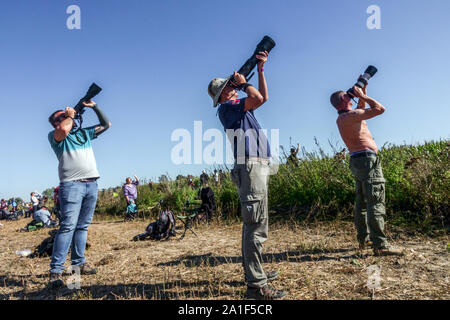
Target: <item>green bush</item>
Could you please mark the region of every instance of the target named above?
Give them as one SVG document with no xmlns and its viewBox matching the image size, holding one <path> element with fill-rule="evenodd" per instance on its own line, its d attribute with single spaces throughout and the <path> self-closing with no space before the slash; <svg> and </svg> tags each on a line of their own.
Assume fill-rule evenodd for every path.
<svg viewBox="0 0 450 320">
<path fill-rule="evenodd" d="M 404 145 L 398 146 L 392 145 L 384 146 L 380 149 L 379 154 L 386 182 L 386 198 L 387 220 L 395 224 L 407 224 L 425 230 L 436 228 L 449 228 L 450 160 L 450 144 L 448 140 L 429 142 L 418 146 Z M 269 207 L 285 216 L 297 219 L 352 219 L 353 204 L 355 197 L 355 182 L 348 167 L 349 155 L 341 152 L 328 156 L 319 146 L 317 151 L 313 152 L 302 151 L 298 165 L 286 164 L 286 156 L 282 161 L 277 173 L 271 176 L 269 182 Z M 154 207 L 161 198 L 169 208 L 175 211 L 182 211 L 186 200 L 193 201 L 198 198 L 198 190 L 193 190 L 187 186 L 187 181 L 182 177 L 175 181 L 171 181 L 155 184 L 152 191 L 147 185 L 139 186 L 138 205 L 142 208 Z M 240 218 L 240 204 L 236 186 L 232 183 L 229 172 L 226 168 L 219 184 L 210 179 L 210 185 L 214 191 L 217 203 L 217 214 L 223 218 Z M 126 206 L 120 186 L 101 191 L 99 196 L 98 211 L 114 215 L 122 214 Z M 194 184 L 198 189 L 200 184 L 198 176 L 193 178 Z M 119 197 L 113 197 L 113 192 L 119 193 Z"/>
</svg>

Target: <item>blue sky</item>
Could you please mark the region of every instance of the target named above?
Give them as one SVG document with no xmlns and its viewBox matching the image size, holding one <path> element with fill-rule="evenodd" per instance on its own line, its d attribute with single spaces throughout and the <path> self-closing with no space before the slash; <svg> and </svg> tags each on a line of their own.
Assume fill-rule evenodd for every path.
<svg viewBox="0 0 450 320">
<path fill-rule="evenodd" d="M 369 63 L 375 65 L 380 71 L 370 82 L 367 93 L 386 106 L 387 110 L 381 117 L 369 121 L 369 127 L 378 145 L 386 143 L 415 143 L 449 137 L 450 110 L 447 95 L 450 86 L 448 58 L 450 54 L 450 0 L 419 1 L 350 0 L 340 1 L 264 1 L 214 1 L 198 0 L 186 1 L 88 0 L 31 1 L 17 0 L 0 3 L 0 22 L 2 74 L 0 78 L 1 138 L 0 177 L 0 198 L 18 196 L 28 199 L 30 190 L 40 191 L 58 184 L 57 160 L 46 138 L 51 128 L 47 120 L 50 113 L 62 106 L 73 106 L 93 81 L 103 87 L 103 92 L 94 99 L 110 118 L 113 127 L 93 143 L 100 175 L 99 188 L 119 185 L 134 173 L 141 177 L 155 179 L 166 171 L 174 178 L 177 174 L 199 174 L 204 165 L 173 165 L 169 154 L 176 143 L 170 141 L 171 132 L 179 127 L 193 131 L 193 120 L 203 120 L 203 129 L 222 127 L 207 93 L 208 82 L 215 77 L 226 77 L 241 66 L 266 33 L 278 42 L 265 67 L 270 100 L 255 113 L 263 128 L 280 128 L 280 144 L 288 147 L 290 138 L 310 150 L 315 149 L 314 137 L 328 150 L 328 140 L 340 144 L 340 137 L 335 123 L 336 113 L 328 103 L 331 92 L 350 87 Z M 81 30 L 68 30 L 66 26 L 66 8 L 73 3 L 81 7 Z M 366 8 L 373 3 L 381 8 L 381 30 L 368 30 Z M 84 125 L 96 124 L 96 117 L 87 110 Z"/>
</svg>

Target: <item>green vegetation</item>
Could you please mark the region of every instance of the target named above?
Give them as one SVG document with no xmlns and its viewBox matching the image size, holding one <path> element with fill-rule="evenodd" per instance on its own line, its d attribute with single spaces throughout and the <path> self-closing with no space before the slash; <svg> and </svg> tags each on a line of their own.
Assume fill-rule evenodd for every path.
<svg viewBox="0 0 450 320">
<path fill-rule="evenodd" d="M 450 159 L 450 140 L 435 141 L 416 146 L 406 145 L 398 146 L 392 145 L 384 146 L 379 152 L 386 181 L 386 194 L 387 220 L 392 224 L 411 226 L 423 231 L 438 229 L 449 229 Z M 341 152 L 329 156 L 318 146 L 318 151 L 310 152 L 303 150 L 299 158 L 298 166 L 291 164 L 280 165 L 278 172 L 270 177 L 269 186 L 269 205 L 272 215 L 280 219 L 311 220 L 352 219 L 353 202 L 355 197 L 353 177 L 348 167 L 349 155 Z M 153 184 L 153 190 L 144 182 L 140 184 L 138 203 L 142 212 L 146 213 L 162 199 L 168 207 L 177 212 L 183 209 L 186 200 L 192 201 L 197 198 L 198 190 L 192 190 L 187 184 L 187 178 L 178 175 L 176 181 L 166 181 Z M 230 178 L 229 170 L 222 168 L 225 173 L 219 183 L 211 183 L 217 202 L 219 216 L 228 219 L 239 219 L 239 200 L 236 188 Z M 125 210 L 126 204 L 120 187 L 100 191 L 98 206 L 98 212 L 111 215 L 121 216 Z M 199 186 L 199 177 L 193 177 L 194 185 Z"/>
</svg>

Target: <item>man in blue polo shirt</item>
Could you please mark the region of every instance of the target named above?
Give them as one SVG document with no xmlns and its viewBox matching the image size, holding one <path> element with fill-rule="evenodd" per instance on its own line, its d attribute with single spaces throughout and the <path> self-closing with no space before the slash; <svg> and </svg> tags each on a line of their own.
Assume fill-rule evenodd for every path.
<svg viewBox="0 0 450 320">
<path fill-rule="evenodd" d="M 214 108 L 220 103 L 218 111 L 219 118 L 233 147 L 235 164 L 231 173 L 233 181 L 237 186 L 241 204 L 241 213 L 243 220 L 242 243 L 242 250 L 243 264 L 247 286 L 246 298 L 261 299 L 278 299 L 284 297 L 287 293 L 274 289 L 266 283 L 278 276 L 278 272 L 270 272 L 266 274 L 262 266 L 262 245 L 268 238 L 268 200 L 267 195 L 269 168 L 270 149 L 267 139 L 254 115 L 254 111 L 264 103 L 268 98 L 267 86 L 264 74 L 264 65 L 267 60 L 268 52 L 261 52 L 256 56 L 259 60 L 258 65 L 258 90 L 248 83 L 244 76 L 235 72 L 233 76 L 226 79 L 216 78 L 211 81 L 208 87 L 208 92 L 212 99 Z M 243 91 L 247 94 L 246 98 L 238 99 L 237 89 Z"/>
<path fill-rule="evenodd" d="M 111 123 L 103 112 L 93 101 L 83 102 L 85 107 L 92 108 L 96 114 L 100 123 L 94 126 L 73 131 L 76 111 L 68 106 L 65 110 L 57 110 L 49 117 L 49 121 L 55 129 L 49 133 L 48 137 L 50 144 L 58 159 L 59 163 L 58 169 L 60 182 L 59 194 L 60 210 L 60 227 L 55 239 L 50 266 L 50 286 L 56 288 L 64 285 L 61 275 L 64 269 L 64 264 L 70 247 L 72 265 L 80 268 L 80 274 L 95 274 L 96 270 L 88 266 L 84 254 L 86 244 L 88 228 L 91 222 L 96 204 L 98 192 L 97 183 L 99 176 L 93 151 L 91 141 L 110 127 Z"/>
</svg>

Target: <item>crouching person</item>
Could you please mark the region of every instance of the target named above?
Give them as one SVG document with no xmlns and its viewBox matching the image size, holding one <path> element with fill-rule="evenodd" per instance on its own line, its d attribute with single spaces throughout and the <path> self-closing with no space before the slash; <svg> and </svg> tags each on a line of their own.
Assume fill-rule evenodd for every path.
<svg viewBox="0 0 450 320">
<path fill-rule="evenodd" d="M 85 107 L 92 108 L 96 114 L 100 123 L 94 126 L 82 129 L 74 130 L 74 119 L 76 112 L 73 108 L 66 107 L 65 111 L 61 110 L 56 111 L 49 117 L 49 121 L 54 128 L 48 135 L 49 142 L 59 161 L 58 169 L 60 181 L 59 195 L 60 213 L 60 226 L 55 239 L 50 266 L 50 279 L 49 286 L 53 288 L 62 287 L 64 283 L 61 276 L 69 249 L 71 249 L 71 264 L 79 269 L 81 275 L 95 274 L 96 270 L 90 267 L 86 262 L 84 254 L 86 245 L 88 228 L 92 221 L 98 193 L 97 180 L 99 176 L 93 151 L 91 141 L 109 128 L 111 124 L 105 114 L 93 101 L 83 102 Z"/>
<path fill-rule="evenodd" d="M 352 100 L 348 93 L 341 91 L 334 92 L 330 98 L 330 102 L 338 111 L 337 125 L 342 138 L 350 153 L 350 169 L 354 176 L 356 184 L 356 201 L 354 211 L 354 219 L 360 250 L 364 249 L 370 237 L 375 255 L 401 255 L 403 250 L 389 246 L 384 229 L 385 203 L 385 180 L 383 176 L 380 160 L 377 154 L 378 149 L 365 121 L 383 113 L 386 109 L 379 102 L 366 95 L 366 87 L 360 88 L 354 85 L 353 89 L 356 96 L 359 100 L 356 108 L 352 110 Z M 365 109 L 367 102 L 371 108 Z"/>
<path fill-rule="evenodd" d="M 53 227 L 58 225 L 58 223 L 56 220 L 52 220 L 51 218 L 51 214 L 48 209 L 44 206 L 42 207 L 34 213 L 34 217 L 33 218 L 36 222 L 40 222 L 46 227 Z"/>
</svg>

